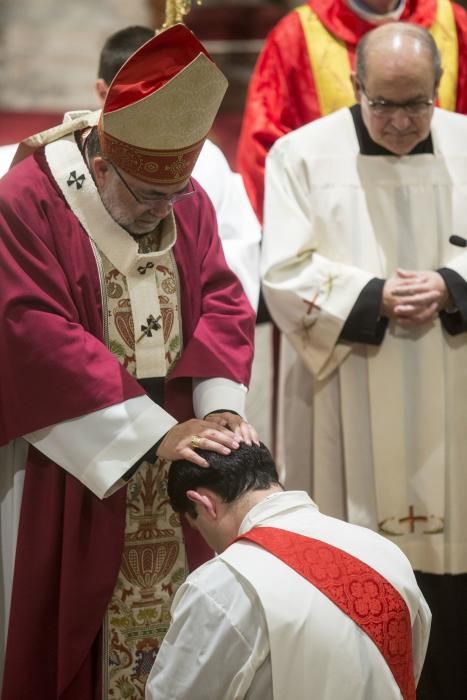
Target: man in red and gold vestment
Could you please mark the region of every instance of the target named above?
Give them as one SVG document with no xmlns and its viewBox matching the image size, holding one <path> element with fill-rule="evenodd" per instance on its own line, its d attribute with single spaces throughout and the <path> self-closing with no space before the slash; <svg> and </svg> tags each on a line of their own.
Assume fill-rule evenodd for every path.
<svg viewBox="0 0 467 700">
<path fill-rule="evenodd" d="M 199 447 L 226 453 L 258 438 L 242 416 L 251 363 L 254 314 L 236 277 L 225 264 L 211 203 L 190 175 L 225 91 L 227 82 L 197 39 L 183 25 L 176 25 L 147 42 L 125 63 L 111 84 L 102 113 L 88 114 L 55 128 L 43 136 L 43 146 L 15 166 L 1 181 L 0 216 L 2 332 L 1 337 L 1 523 L 0 600 L 4 630 L 0 650 L 4 647 L 3 700 L 33 697 L 65 700 L 143 697 L 146 678 L 168 625 L 171 598 L 186 576 L 186 558 L 191 569 L 211 555 L 170 509 L 165 484 L 169 461 L 180 456 L 208 466 L 192 448 Z"/>
<path fill-rule="evenodd" d="M 350 77 L 354 64 L 356 45 L 364 34 L 381 23 L 397 20 L 415 23 L 430 30 L 441 53 L 444 73 L 440 88 L 439 107 L 467 114 L 467 14 L 463 8 L 446 0 L 327 0 L 310 0 L 283 18 L 268 36 L 258 61 L 250 84 L 238 152 L 238 168 L 243 176 L 249 196 L 258 216 L 262 219 L 264 188 L 264 167 L 266 155 L 273 144 L 279 137 L 319 117 L 355 103 Z"/>
</svg>

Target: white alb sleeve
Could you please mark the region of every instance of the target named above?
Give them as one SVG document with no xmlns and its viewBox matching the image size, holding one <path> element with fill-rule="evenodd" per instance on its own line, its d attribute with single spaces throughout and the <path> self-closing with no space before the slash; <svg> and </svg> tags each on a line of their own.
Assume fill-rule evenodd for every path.
<svg viewBox="0 0 467 700">
<path fill-rule="evenodd" d="M 193 172 L 194 177 L 206 191 L 215 208 L 219 234 L 227 264 L 237 276 L 252 307 L 256 312 L 258 305 L 260 282 L 259 263 L 260 251 L 261 229 L 246 192 L 242 177 L 231 170 L 225 157 L 220 149 L 208 140 L 204 144 Z"/>
<path fill-rule="evenodd" d="M 129 468 L 155 444 L 177 421 L 147 396 L 140 396 L 92 413 L 41 429 L 24 436 L 27 441 L 74 476 L 100 498 L 108 497 L 126 483 L 122 477 Z"/>
<path fill-rule="evenodd" d="M 197 570 L 194 583 L 190 577 L 177 592 L 171 610 L 172 622 L 157 656 L 146 685 L 146 700 L 232 700 L 245 697 L 254 682 L 256 676 L 269 654 L 269 648 L 266 625 L 259 601 L 251 597 L 224 563 L 214 560 Z M 261 696 L 255 693 L 254 698 L 273 697 L 269 693 Z"/>
<path fill-rule="evenodd" d="M 245 405 L 247 389 L 244 385 L 225 378 L 211 378 L 209 379 L 193 379 L 193 402 L 194 412 L 196 417 L 202 419 L 211 412 L 221 409 L 231 411 L 245 418 Z"/>
</svg>

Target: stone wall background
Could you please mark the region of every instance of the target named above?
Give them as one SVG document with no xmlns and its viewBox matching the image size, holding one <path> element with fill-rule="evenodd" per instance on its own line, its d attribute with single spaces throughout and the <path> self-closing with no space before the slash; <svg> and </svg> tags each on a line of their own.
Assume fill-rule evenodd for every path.
<svg viewBox="0 0 467 700">
<path fill-rule="evenodd" d="M 143 0 L 0 0 L 0 109 L 42 111 L 60 111 L 77 108 L 97 108 L 97 103 L 93 89 L 99 52 L 106 37 L 113 32 L 129 24 L 148 24 L 149 14 Z"/>
</svg>

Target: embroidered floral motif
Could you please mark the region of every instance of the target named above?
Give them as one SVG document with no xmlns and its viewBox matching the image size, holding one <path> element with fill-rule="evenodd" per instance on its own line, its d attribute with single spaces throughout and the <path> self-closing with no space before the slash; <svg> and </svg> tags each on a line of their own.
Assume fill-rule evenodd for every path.
<svg viewBox="0 0 467 700">
<path fill-rule="evenodd" d="M 148 233 L 137 237 L 138 249 L 139 254 L 146 254 L 154 251 L 158 251 L 160 243 L 160 235 L 161 237 L 160 225 L 157 229 L 152 231 Z M 154 266 L 151 262 L 151 270 Z"/>
<path fill-rule="evenodd" d="M 169 165 L 165 165 L 164 170 L 169 172 L 172 177 L 177 177 L 179 178 L 188 170 L 189 162 L 183 155 L 179 154 Z"/>
<path fill-rule="evenodd" d="M 166 480 L 169 463 L 159 459 L 155 464 L 144 463 L 133 477 L 127 489 L 127 516 L 124 549 L 120 573 L 107 615 L 109 646 L 108 652 L 109 698 L 144 698 L 144 688 L 149 672 L 170 622 L 170 606 L 174 594 L 186 576 L 185 556 L 180 521 L 170 508 L 166 490 Z M 124 693 L 130 683 L 133 694 L 127 697 Z"/>
<path fill-rule="evenodd" d="M 103 255 L 102 257 L 105 273 L 106 288 L 108 295 L 109 319 L 109 335 L 114 353 L 122 363 L 132 374 L 136 374 L 135 341 L 134 324 L 126 279 Z M 165 293 L 159 295 L 159 303 L 161 312 L 167 370 L 167 374 L 171 370 L 179 358 L 181 350 L 181 337 L 179 331 L 179 316 L 176 274 L 173 256 L 169 253 L 160 257 L 160 261 L 155 268 L 157 287 Z M 146 237 L 146 245 L 154 244 L 157 237 L 149 233 Z M 137 339 L 143 338 L 149 327 L 146 323 L 146 330 L 141 329 Z"/>
<path fill-rule="evenodd" d="M 277 557 L 314 585 L 356 623 L 374 642 L 385 659 L 401 691 L 404 700 L 415 700 L 415 682 L 413 671 L 411 622 L 408 607 L 400 594 L 386 579 L 364 562 L 333 545 L 295 533 L 272 527 L 257 527 L 237 538 L 253 541 Z"/>
<path fill-rule="evenodd" d="M 163 319 L 163 326 L 164 340 L 166 344 L 170 337 L 171 332 L 173 327 L 174 319 L 174 314 L 173 309 L 170 304 L 168 296 L 160 295 L 159 300 L 160 305 Z"/>
<path fill-rule="evenodd" d="M 116 280 L 119 276 L 118 270 L 112 269 L 106 276 L 106 286 L 107 296 L 113 299 L 118 299 L 122 297 L 123 293 L 123 287 Z"/>
<path fill-rule="evenodd" d="M 170 621 L 170 607 L 174 594 L 186 577 L 186 564 L 180 520 L 170 507 L 166 489 L 168 463 L 158 459 L 155 464 L 143 463 L 127 485 L 127 506 L 124 548 L 120 572 L 106 617 L 104 660 L 104 683 L 106 699 L 119 700 L 143 700 L 146 680 Z M 102 255 L 108 299 L 109 317 L 109 348 L 132 375 L 136 373 L 134 324 L 126 278 Z M 162 324 L 168 371 L 178 359 L 181 349 L 181 339 L 175 263 L 172 254 L 162 255 L 156 269 L 148 270 L 148 274 L 156 275 Z M 148 235 L 145 244 L 149 245 L 152 237 Z"/>
<path fill-rule="evenodd" d="M 134 338 L 134 323 L 131 311 L 131 307 L 129 298 L 123 298 L 118 300 L 117 306 L 113 306 L 114 321 L 115 327 L 120 337 L 124 342 L 127 347 L 133 350 L 135 341 Z"/>
<path fill-rule="evenodd" d="M 123 363 L 125 356 L 125 348 L 123 344 L 116 340 L 111 340 L 109 344 L 109 349 L 113 355 L 114 355 Z"/>
<path fill-rule="evenodd" d="M 174 294 L 176 291 L 176 285 L 174 279 L 171 277 L 164 279 L 162 282 L 162 289 L 168 294 Z"/>
</svg>

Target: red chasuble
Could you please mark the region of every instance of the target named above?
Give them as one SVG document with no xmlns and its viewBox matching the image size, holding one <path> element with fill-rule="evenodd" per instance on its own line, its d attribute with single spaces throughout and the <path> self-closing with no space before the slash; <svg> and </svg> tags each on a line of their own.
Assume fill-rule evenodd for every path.
<svg viewBox="0 0 467 700">
<path fill-rule="evenodd" d="M 280 21 L 269 35 L 257 63 L 250 83 L 238 151 L 238 168 L 244 179 L 247 191 L 258 216 L 262 219 L 264 188 L 264 167 L 266 155 L 275 141 L 285 134 L 323 115 L 319 103 L 305 36 L 298 13 L 293 11 Z M 349 8 L 344 0 L 309 0 L 308 4 L 331 35 L 344 43 L 349 54 L 349 66 L 353 66 L 356 46 L 361 37 L 376 26 L 361 19 Z M 457 31 L 459 60 L 456 111 L 467 114 L 467 15 L 463 8 L 453 2 L 452 7 Z M 437 0 L 408 0 L 401 19 L 428 28 L 434 24 L 437 8 Z M 343 75 L 335 79 L 350 82 L 348 68 Z"/>
<path fill-rule="evenodd" d="M 411 621 L 408 607 L 399 592 L 380 574 L 367 564 L 346 552 L 328 543 L 279 528 L 269 527 L 257 527 L 238 537 L 236 541 L 244 539 L 259 545 L 278 558 L 308 581 L 325 595 L 358 625 L 373 641 L 387 662 L 405 700 L 415 700 L 415 682 L 413 670 Z"/>
<path fill-rule="evenodd" d="M 0 182 L 0 303 L 2 308 L 0 445 L 44 427 L 115 405 L 145 393 L 103 344 L 100 283 L 90 240 L 53 181 L 41 150 L 12 169 Z M 50 700 L 88 700 L 100 698 L 100 627 L 116 581 L 123 547 L 126 488 L 102 501 L 60 467 L 30 447 L 26 472 L 18 537 L 2 700 L 38 697 Z M 191 377 L 225 377 L 248 385 L 252 353 L 253 313 L 239 283 L 224 261 L 212 206 L 203 192 L 176 205 L 177 240 L 173 249 L 180 277 L 184 351 L 167 382 L 165 409 L 181 421 L 193 417 Z M 200 557 L 201 552 L 191 552 L 192 560 Z"/>
</svg>

